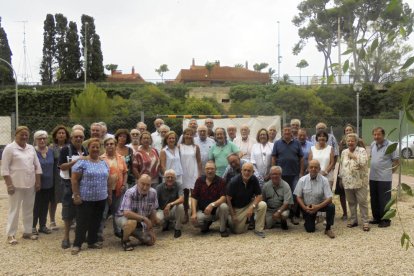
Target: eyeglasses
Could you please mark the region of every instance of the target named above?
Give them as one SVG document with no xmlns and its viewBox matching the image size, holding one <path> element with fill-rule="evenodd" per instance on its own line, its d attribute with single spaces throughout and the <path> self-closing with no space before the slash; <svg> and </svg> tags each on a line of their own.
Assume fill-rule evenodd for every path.
<svg viewBox="0 0 414 276">
<path fill-rule="evenodd" d="M 139 136 L 139 133 L 131 133 L 131 136 Z"/>
<path fill-rule="evenodd" d="M 41 137 L 37 138 L 37 140 L 47 140 L 47 138 L 45 137 Z"/>
<path fill-rule="evenodd" d="M 169 179 L 174 179 L 176 177 L 172 176 L 167 176 L 164 178 Z"/>
<path fill-rule="evenodd" d="M 83 136 L 73 136 L 74 138 L 79 139 L 83 139 L 85 137 Z"/>
</svg>

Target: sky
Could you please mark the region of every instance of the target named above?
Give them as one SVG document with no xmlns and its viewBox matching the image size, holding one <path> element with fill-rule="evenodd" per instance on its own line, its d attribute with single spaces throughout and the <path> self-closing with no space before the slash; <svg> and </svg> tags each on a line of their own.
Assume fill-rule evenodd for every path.
<svg viewBox="0 0 414 276">
<path fill-rule="evenodd" d="M 13 53 L 12 62 L 20 80 L 25 75 L 31 83 L 40 81 L 39 68 L 42 58 L 43 36 L 43 23 L 48 13 L 54 14 L 61 13 L 70 21 L 76 21 L 79 31 L 81 26 L 80 20 L 83 13 L 95 18 L 96 33 L 100 36 L 102 50 L 105 64 L 118 64 L 118 69 L 130 74 L 132 66 L 147 82 L 161 78 L 154 70 L 162 64 L 167 64 L 170 71 L 164 74 L 164 79 L 175 79 L 180 69 L 189 69 L 194 57 L 196 65 L 203 65 L 208 61 L 213 62 L 219 59 L 221 66 L 233 66 L 239 63 L 243 64 L 247 61 L 251 70 L 255 63 L 267 62 L 277 72 L 278 41 L 280 40 L 280 53 L 282 57 L 280 67 L 280 75 L 299 76 L 299 70 L 295 65 L 302 59 L 308 60 L 309 67 L 302 69 L 302 76 L 322 75 L 323 56 L 316 49 L 313 41 L 309 41 L 304 50 L 298 56 L 292 55 L 292 48 L 299 39 L 296 28 L 291 21 L 298 12 L 296 7 L 302 1 L 294 0 L 203 0 L 125 0 L 121 1 L 93 0 L 74 0 L 70 1 L 48 0 L 15 0 L 2 2 L 0 10 L 2 25 L 8 36 L 9 44 Z M 26 63 L 24 58 L 23 35 L 24 25 L 22 21 L 26 21 Z M 333 60 L 337 61 L 337 49 L 333 50 Z M 413 34 L 410 41 L 414 43 Z"/>
</svg>

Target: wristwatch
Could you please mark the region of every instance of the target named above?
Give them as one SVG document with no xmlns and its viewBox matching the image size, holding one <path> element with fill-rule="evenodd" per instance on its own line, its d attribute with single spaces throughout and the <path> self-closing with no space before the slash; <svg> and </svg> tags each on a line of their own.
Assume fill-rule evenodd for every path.
<svg viewBox="0 0 414 276">
<path fill-rule="evenodd" d="M 282 213 L 282 212 L 279 208 L 277 211 L 278 213 Z"/>
<path fill-rule="evenodd" d="M 255 210 L 256 206 L 255 203 L 254 205 L 253 203 L 252 206 Z"/>
<path fill-rule="evenodd" d="M 216 206 L 217 205 L 213 202 L 212 204 L 211 202 L 211 206 L 215 208 Z"/>
</svg>

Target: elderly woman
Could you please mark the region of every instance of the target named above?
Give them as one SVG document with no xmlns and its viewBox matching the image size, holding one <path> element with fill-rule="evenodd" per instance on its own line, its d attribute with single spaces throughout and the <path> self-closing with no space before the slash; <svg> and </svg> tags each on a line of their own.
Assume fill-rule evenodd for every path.
<svg viewBox="0 0 414 276">
<path fill-rule="evenodd" d="M 90 138 L 88 148 L 89 155 L 84 159 L 79 159 L 72 168 L 72 174 L 71 178 L 73 195 L 73 201 L 77 208 L 76 217 L 76 223 L 75 238 L 71 253 L 74 255 L 78 254 L 85 239 L 88 244 L 88 248 L 95 249 L 102 249 L 102 244 L 98 242 L 98 231 L 105 207 L 106 201 L 111 205 L 112 197 L 112 188 L 109 179 L 109 168 L 106 162 L 99 157 L 100 151 L 100 140 L 97 138 Z M 86 240 L 86 233 L 89 234 Z"/>
<path fill-rule="evenodd" d="M 251 157 L 250 159 L 256 170 L 263 178 L 267 182 L 270 178 L 270 170 L 272 158 L 273 143 L 269 141 L 269 135 L 268 131 L 264 128 L 263 128 L 258 131 L 256 138 L 257 143 L 253 144 L 251 152 Z"/>
<path fill-rule="evenodd" d="M 64 189 L 63 185 L 61 185 L 60 176 L 59 177 L 60 170 L 58 166 L 61 150 L 64 146 L 68 144 L 70 140 L 70 135 L 66 127 L 62 125 L 58 125 L 53 129 L 52 134 L 52 143 L 49 147 L 53 150 L 54 160 L 54 172 L 53 176 L 54 186 L 53 185 L 54 191 L 49 207 L 50 227 L 51 230 L 58 230 L 55 219 L 57 204 L 62 202 L 63 193 Z"/>
<path fill-rule="evenodd" d="M 209 160 L 215 161 L 216 167 L 216 174 L 221 177 L 222 177 L 228 164 L 227 156 L 232 153 L 239 153 L 239 148 L 232 142 L 228 141 L 226 136 L 226 132 L 224 128 L 218 127 L 215 131 L 215 138 L 216 144 L 212 146 L 209 152 Z"/>
<path fill-rule="evenodd" d="M 363 230 L 368 231 L 370 230 L 368 218 L 368 204 L 367 200 L 368 192 L 368 160 L 365 148 L 357 146 L 359 138 L 355 133 L 351 133 L 346 136 L 347 146 L 348 148 L 342 151 L 341 158 L 341 171 L 340 173 L 351 215 L 347 226 L 350 228 L 358 226 L 357 211 L 357 205 L 359 205 L 360 212 L 363 223 Z"/>
<path fill-rule="evenodd" d="M 276 125 L 273 125 L 269 126 L 267 130 L 268 132 L 269 138 L 269 142 L 274 143 L 277 141 L 277 130 Z"/>
<path fill-rule="evenodd" d="M 48 135 L 46 131 L 42 130 L 34 132 L 34 139 L 37 156 L 41 165 L 42 170 L 41 181 L 41 186 L 40 190 L 36 192 L 35 201 L 33 211 L 33 224 L 32 233 L 36 235 L 40 232 L 46 234 L 50 234 L 51 230 L 46 226 L 47 216 L 49 204 L 53 196 L 54 188 L 53 190 L 54 180 L 54 153 L 52 149 L 47 146 Z M 39 228 L 37 231 L 37 225 L 39 222 Z"/>
<path fill-rule="evenodd" d="M 329 145 L 327 143 L 329 137 L 327 132 L 323 130 L 319 130 L 316 135 L 316 139 L 317 143 L 313 146 L 312 146 L 308 156 L 308 161 L 314 160 L 318 160 L 320 164 L 320 173 L 327 178 L 329 182 L 332 190 L 333 180 L 333 172 L 335 168 L 334 149 Z"/>
<path fill-rule="evenodd" d="M 15 141 L 7 145 L 3 151 L 1 169 L 2 175 L 4 178 L 9 198 L 8 220 L 6 230 L 7 238 L 7 242 L 12 245 L 17 244 L 16 235 L 18 227 L 18 222 L 20 207 L 22 207 L 23 224 L 24 230 L 23 239 L 37 240 L 38 236 L 32 234 L 33 214 L 33 209 L 35 198 L 35 192 L 40 190 L 40 176 L 42 172 L 41 166 L 35 150 L 32 145 L 27 144 L 30 132 L 27 126 L 20 126 L 16 128 L 15 137 Z"/>
<path fill-rule="evenodd" d="M 157 150 L 151 147 L 152 141 L 151 134 L 147 131 L 141 132 L 140 143 L 141 145 L 136 153 L 134 153 L 133 166 L 132 170 L 134 175 L 136 179 L 139 179 L 142 174 L 147 174 L 152 178 L 151 183 L 154 188 L 159 182 L 159 171 L 160 167 L 159 162 L 159 156 Z"/>
<path fill-rule="evenodd" d="M 132 172 L 133 159 L 134 155 L 134 151 L 129 147 L 127 145 L 131 143 L 131 136 L 128 130 L 126 129 L 120 129 L 115 132 L 116 147 L 116 152 L 122 156 L 126 164 L 127 168 L 127 177 L 126 181 L 127 185 L 126 189 L 135 185 L 135 178 Z"/>
<path fill-rule="evenodd" d="M 112 194 L 112 205 L 109 207 L 112 215 L 116 213 L 123 196 L 125 192 L 128 187 L 127 178 L 128 169 L 124 157 L 117 150 L 117 142 L 116 138 L 111 138 L 111 137 L 104 140 L 104 145 L 106 152 L 100 157 L 105 160 L 109 168 L 109 180 L 111 188 Z M 113 227 L 115 236 L 121 237 L 121 229 L 116 225 L 115 220 L 115 216 L 113 216 Z M 123 134 L 119 134 L 118 138 L 124 135 Z M 105 213 L 103 219 L 107 219 Z M 123 132 L 118 130 L 117 133 Z M 121 138 L 120 140 L 127 140 Z M 104 220 L 103 223 L 102 226 L 104 225 Z"/>
<path fill-rule="evenodd" d="M 169 131 L 165 136 L 163 142 L 163 148 L 160 153 L 160 173 L 164 175 L 166 171 L 170 169 L 174 170 L 175 174 L 176 181 L 182 184 L 182 179 L 183 171 L 181 163 L 179 148 L 177 146 L 177 134 L 173 131 Z"/>
</svg>

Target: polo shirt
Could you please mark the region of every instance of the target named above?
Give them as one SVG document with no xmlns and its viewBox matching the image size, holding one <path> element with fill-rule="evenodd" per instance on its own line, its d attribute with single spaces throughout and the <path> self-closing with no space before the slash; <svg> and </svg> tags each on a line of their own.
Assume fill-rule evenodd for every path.
<svg viewBox="0 0 414 276">
<path fill-rule="evenodd" d="M 231 197 L 231 203 L 233 208 L 242 208 L 246 206 L 251 203 L 252 199 L 256 196 L 261 195 L 261 191 L 258 179 L 253 175 L 251 176 L 246 185 L 243 181 L 241 174 L 232 178 L 227 188 L 227 195 Z"/>
<path fill-rule="evenodd" d="M 214 139 L 207 137 L 203 142 L 199 137 L 195 137 L 194 139 L 194 143 L 199 146 L 200 150 L 200 152 L 201 162 L 203 170 L 203 175 L 205 174 L 204 171 L 205 166 L 208 160 L 209 160 L 208 155 L 209 152 L 212 147 L 215 143 Z"/>
<path fill-rule="evenodd" d="M 399 159 L 398 153 L 399 152 L 395 151 L 389 154 L 385 154 L 387 148 L 390 143 L 389 139 L 384 141 L 382 145 L 378 145 L 375 141 L 371 143 L 371 153 L 370 174 L 369 179 L 375 181 L 392 181 L 392 165 L 393 161 Z"/>
<path fill-rule="evenodd" d="M 282 179 L 281 178 L 279 185 L 275 186 L 271 180 L 270 180 L 264 184 L 262 191 L 263 200 L 267 203 L 267 212 L 273 212 L 280 208 L 284 204 L 293 204 L 293 199 L 291 190 L 289 184 Z"/>
<path fill-rule="evenodd" d="M 209 152 L 208 156 L 209 160 L 213 160 L 215 162 L 216 168 L 216 174 L 221 177 L 222 177 L 226 168 L 228 164 L 227 156 L 231 153 L 238 153 L 239 149 L 233 142 L 227 141 L 226 145 L 220 146 L 216 145 L 218 144 L 213 145 Z"/>
<path fill-rule="evenodd" d="M 191 197 L 197 200 L 197 209 L 202 211 L 211 203 L 219 199 L 220 197 L 225 196 L 225 184 L 224 180 L 220 177 L 216 175 L 213 180 L 209 187 L 206 181 L 206 176 L 202 176 L 197 179 L 195 183 L 193 193 L 192 191 Z"/>
<path fill-rule="evenodd" d="M 164 183 L 159 184 L 156 188 L 159 207 L 159 209 L 164 209 L 167 204 L 174 201 L 180 197 L 181 196 L 183 196 L 183 191 L 182 187 L 179 183 L 175 182 L 171 188 L 167 188 L 167 185 Z"/>
<path fill-rule="evenodd" d="M 308 159 L 309 153 L 311 150 L 311 148 L 314 144 L 311 142 L 307 140 L 303 143 L 299 141 L 300 144 L 302 149 L 304 161 L 304 171 L 306 171 L 308 166 Z"/>
<path fill-rule="evenodd" d="M 79 154 L 77 150 L 72 143 L 70 143 L 62 148 L 61 152 L 59 156 L 58 164 L 58 168 L 61 164 L 72 162 L 73 156 L 76 156 L 77 160 L 79 158 Z M 64 171 L 60 170 L 60 177 L 64 179 L 70 179 L 71 174 L 71 170 L 68 171 Z M 82 154 L 81 156 L 86 156 L 87 152 L 86 148 L 83 147 L 85 146 L 81 146 L 81 150 Z"/>
<path fill-rule="evenodd" d="M 293 194 L 302 198 L 305 205 L 311 205 L 318 204 L 324 201 L 324 200 L 333 196 L 328 180 L 328 179 L 320 174 L 316 175 L 316 179 L 312 179 L 309 173 L 299 179 Z"/>
<path fill-rule="evenodd" d="M 293 139 L 288 143 L 283 139 L 279 139 L 274 145 L 272 153 L 272 156 L 276 157 L 276 165 L 282 167 L 282 176 L 295 176 L 300 174 L 300 160 L 303 156 L 302 148 L 299 142 L 295 139 Z"/>
</svg>

